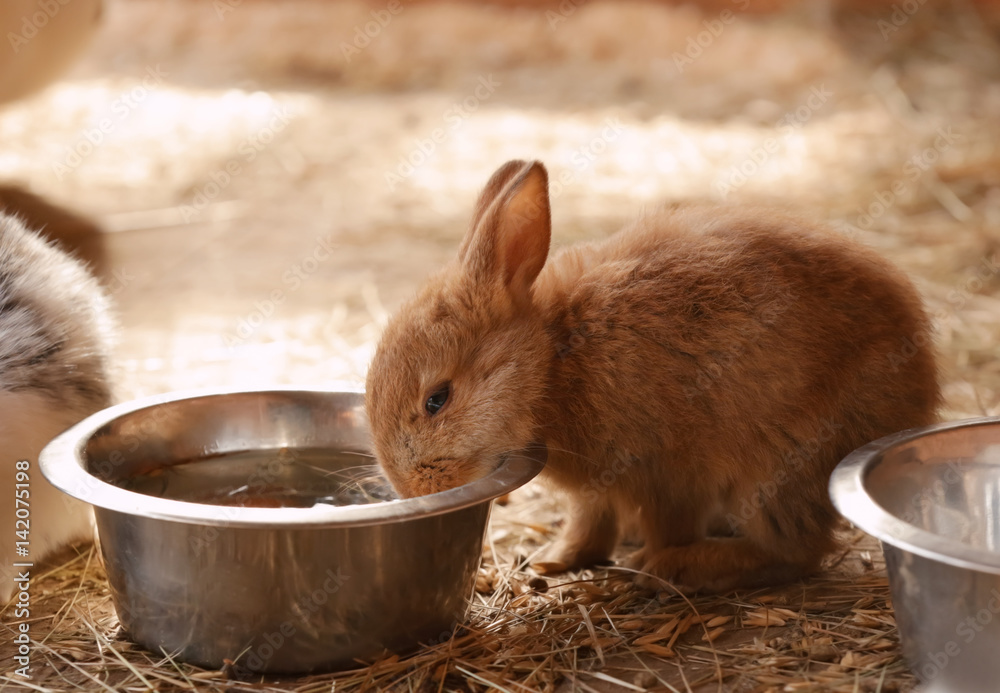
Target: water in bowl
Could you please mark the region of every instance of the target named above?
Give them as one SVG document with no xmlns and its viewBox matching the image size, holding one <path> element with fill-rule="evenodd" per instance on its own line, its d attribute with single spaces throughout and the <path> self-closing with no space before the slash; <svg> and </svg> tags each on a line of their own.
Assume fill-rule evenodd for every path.
<svg viewBox="0 0 1000 693">
<path fill-rule="evenodd" d="M 148 495 L 195 503 L 243 507 L 277 508 L 282 507 L 307 508 L 319 504 L 344 506 L 391 501 L 397 497 L 368 454 L 320 449 L 281 448 L 276 450 L 241 451 L 176 463 L 118 481 L 117 485 L 127 490 Z"/>
</svg>

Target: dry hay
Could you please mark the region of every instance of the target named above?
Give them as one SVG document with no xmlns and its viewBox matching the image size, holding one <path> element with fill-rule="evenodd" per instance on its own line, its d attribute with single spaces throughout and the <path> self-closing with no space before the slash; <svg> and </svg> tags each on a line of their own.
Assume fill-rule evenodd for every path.
<svg viewBox="0 0 1000 693">
<path fill-rule="evenodd" d="M 263 372 L 277 382 L 326 382 L 332 358 L 343 360 L 343 376 L 363 363 L 385 314 L 452 250 L 457 237 L 439 229 L 467 214 L 475 189 L 507 154 L 540 156 L 556 171 L 572 169 L 568 158 L 609 114 L 618 114 L 636 134 L 579 176 L 553 206 L 563 241 L 604 235 L 643 202 L 716 194 L 718 178 L 774 133 L 776 121 L 802 104 L 812 86 L 827 85 L 836 98 L 800 128 L 733 199 L 769 200 L 799 206 L 879 249 L 915 277 L 934 315 L 946 393 L 945 419 L 1000 413 L 1000 277 L 995 270 L 1000 244 L 1000 54 L 994 32 L 971 5 L 939 10 L 928 3 L 886 42 L 874 28 L 879 15 L 832 14 L 820 30 L 800 15 L 734 24 L 698 62 L 680 75 L 661 69 L 706 17 L 693 9 L 604 1 L 582 5 L 552 37 L 538 13 L 431 4 L 414 8 L 346 70 L 336 48 L 370 9 L 362 3 L 294 3 L 294 14 L 262 0 L 219 23 L 190 11 L 134 0 L 119 8 L 119 18 L 66 88 L 0 115 L 0 173 L 98 217 L 114 234 L 108 265 L 136 260 L 130 253 L 170 259 L 155 291 L 138 280 L 116 296 L 123 313 L 123 392 L 128 396 L 203 384 L 240 385 Z M 218 690 L 222 691 L 445 690 L 907 691 L 916 684 L 901 660 L 881 554 L 874 542 L 853 531 L 845 534 L 848 548 L 815 578 L 775 590 L 686 599 L 665 588 L 659 595 L 636 592 L 618 567 L 540 577 L 530 563 L 559 527 L 559 513 L 546 495 L 530 487 L 496 510 L 469 620 L 452 638 L 403 658 L 391 656 L 349 672 L 281 680 L 233 681 L 225 671 L 204 671 L 134 647 L 119 632 L 102 569 L 91 545 L 69 551 L 32 585 L 35 676 L 28 684 L 12 677 L 7 643 L 0 644 L 0 690 Z M 223 262 L 201 264 L 194 250 L 172 255 L 176 234 L 193 229 L 209 238 L 197 249 L 224 250 L 265 276 L 265 261 L 232 239 L 265 236 L 281 223 L 317 232 L 340 224 L 345 265 L 373 267 L 353 289 L 327 280 L 315 302 L 298 304 L 236 353 L 215 351 L 221 315 L 240 315 L 253 300 L 213 296 L 215 313 L 199 313 L 216 287 L 193 276 L 217 276 Z M 167 59 L 178 87 L 162 87 L 157 98 L 182 114 L 175 124 L 136 109 L 131 125 L 65 181 L 55 181 L 41 156 L 51 138 L 68 143 L 143 66 Z M 303 114 L 252 173 L 239 178 L 194 226 L 177 222 L 178 211 L 245 134 L 258 127 L 256 87 Z M 437 159 L 390 195 L 381 178 L 477 73 L 491 71 L 511 89 L 468 121 L 464 138 L 443 144 Z M 939 129 L 951 127 L 962 136 L 941 152 L 933 148 Z M 935 158 L 912 180 L 906 165 L 930 150 Z M 903 183 L 885 210 L 866 218 L 879 196 Z M 263 244 L 279 258 L 290 232 Z M 198 133 L 190 113 L 216 113 Z M 15 621 L 10 605 L 0 615 L 0 627 L 8 631 Z M 315 42 L 316 27 L 332 27 L 332 38 Z M 121 38 L 135 33 L 145 38 L 123 50 Z M 153 241 L 142 247 L 142 227 Z"/>
<path fill-rule="evenodd" d="M 31 690 L 294 691 L 298 693 L 377 690 L 410 691 L 466 690 L 471 691 L 637 690 L 664 691 L 908 691 L 914 683 L 899 660 L 897 638 L 879 553 L 860 532 L 846 537 L 850 546 L 819 578 L 781 589 L 711 597 L 684 598 L 666 586 L 657 594 L 638 592 L 625 572 L 614 568 L 550 577 L 539 576 L 531 567 L 532 554 L 547 541 L 551 526 L 521 522 L 502 509 L 494 518 L 484 564 L 479 573 L 470 618 L 448 639 L 406 657 L 390 655 L 351 671 L 292 679 L 269 676 L 251 680 L 235 680 L 232 667 L 210 672 L 137 647 L 123 637 L 113 612 L 105 576 L 93 546 L 85 546 L 39 578 L 34 587 L 34 619 L 35 658 L 48 660 L 53 666 L 37 667 Z M 521 509 L 540 500 L 527 493 Z M 24 684 L 8 674 L 1 681 Z"/>
</svg>

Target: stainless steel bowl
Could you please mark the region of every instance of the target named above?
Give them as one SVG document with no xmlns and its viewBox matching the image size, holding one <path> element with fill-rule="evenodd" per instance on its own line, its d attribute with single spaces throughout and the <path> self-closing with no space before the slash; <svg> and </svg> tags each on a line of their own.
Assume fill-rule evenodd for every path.
<svg viewBox="0 0 1000 693">
<path fill-rule="evenodd" d="M 864 446 L 845 458 L 832 475 L 830 487 L 834 504 L 848 520 L 883 542 L 894 608 L 905 658 L 928 692 L 983 693 L 1000 688 L 1000 456 L 1000 417 L 960 421 L 901 432 Z"/>
<path fill-rule="evenodd" d="M 52 441 L 39 456 L 42 472 L 57 488 L 95 506 L 100 545 L 119 619 L 131 638 L 146 648 L 208 667 L 220 667 L 226 659 L 236 662 L 237 671 L 301 673 L 341 667 L 376 657 L 385 650 L 403 652 L 420 643 L 445 638 L 466 617 L 492 500 L 526 483 L 543 468 L 544 453 L 512 455 L 487 477 L 458 488 L 423 497 L 364 505 L 266 508 L 211 505 L 135 493 L 115 485 L 142 472 L 237 451 L 301 448 L 367 452 L 369 443 L 361 393 L 296 390 L 219 391 L 159 396 L 115 406 L 93 415 Z"/>
</svg>

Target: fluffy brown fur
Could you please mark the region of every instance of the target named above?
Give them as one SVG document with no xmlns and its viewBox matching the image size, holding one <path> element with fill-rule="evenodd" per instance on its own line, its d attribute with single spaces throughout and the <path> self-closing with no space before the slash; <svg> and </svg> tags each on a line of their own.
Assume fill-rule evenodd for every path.
<svg viewBox="0 0 1000 693">
<path fill-rule="evenodd" d="M 433 278 L 388 324 L 368 374 L 367 403 L 377 457 L 397 491 L 408 497 L 461 485 L 491 470 L 505 454 L 541 440 L 550 452 L 544 476 L 571 498 L 571 521 L 549 556 L 572 567 L 607 559 L 617 542 L 622 521 L 636 517 L 645 546 L 628 561 L 650 586 L 663 579 L 692 590 L 722 590 L 794 579 L 815 569 L 834 544 L 835 512 L 826 493 L 830 471 L 846 453 L 882 435 L 933 422 L 940 397 L 928 323 L 918 295 L 906 278 L 875 253 L 800 220 L 769 210 L 682 204 L 647 215 L 607 240 L 563 249 L 547 262 L 550 222 L 546 172 L 541 164 L 511 161 L 496 172 L 484 191 L 457 259 Z M 424 404 L 447 383 L 445 405 L 432 415 Z"/>
</svg>

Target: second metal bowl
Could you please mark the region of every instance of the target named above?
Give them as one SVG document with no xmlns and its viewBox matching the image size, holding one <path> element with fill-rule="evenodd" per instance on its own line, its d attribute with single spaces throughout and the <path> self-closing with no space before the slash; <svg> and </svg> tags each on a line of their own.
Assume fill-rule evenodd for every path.
<svg viewBox="0 0 1000 693">
<path fill-rule="evenodd" d="M 850 454 L 833 472 L 830 487 L 834 504 L 847 519 L 882 541 L 901 644 L 911 668 L 924 685 L 921 690 L 945 693 L 983 693 L 997 690 L 1000 679 L 1000 519 L 1000 418 L 982 418 L 937 425 L 903 432 L 876 441 Z"/>
</svg>

